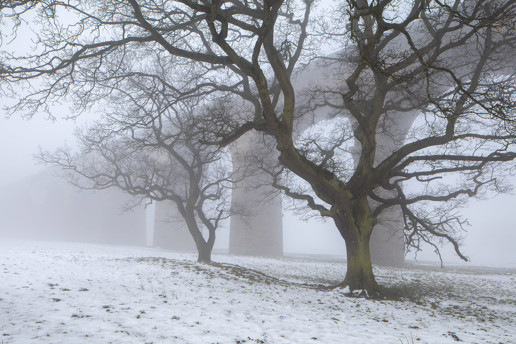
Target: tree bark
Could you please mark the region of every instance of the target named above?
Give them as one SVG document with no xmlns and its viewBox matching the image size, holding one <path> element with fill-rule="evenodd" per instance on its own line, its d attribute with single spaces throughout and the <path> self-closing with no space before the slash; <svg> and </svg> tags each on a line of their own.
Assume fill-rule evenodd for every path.
<svg viewBox="0 0 516 344">
<path fill-rule="evenodd" d="M 211 259 L 212 247 L 208 247 L 210 246 L 206 244 L 202 245 L 201 243 L 201 245 L 197 245 L 198 257 L 197 261 L 199 262 L 206 263 L 210 263 L 211 261 Z"/>
<path fill-rule="evenodd" d="M 187 211 L 187 215 L 185 219 L 188 229 L 195 243 L 198 254 L 198 262 L 203 262 L 207 263 L 211 262 L 211 255 L 214 244 L 215 238 L 215 229 L 209 231 L 209 236 L 208 240 L 205 240 L 199 227 L 197 224 L 194 213 L 193 211 Z"/>
<path fill-rule="evenodd" d="M 368 203 L 367 196 L 353 202 L 352 211 L 344 211 L 339 213 L 339 217 L 334 218 L 336 225 L 345 241 L 347 254 L 347 269 L 345 279 L 339 286 L 349 288 L 350 292 L 359 291 L 355 294 L 374 297 L 380 294 L 379 287 L 376 281 L 373 273 L 369 242 L 374 226 L 375 222 Z"/>
<path fill-rule="evenodd" d="M 379 294 L 379 288 L 374 276 L 372 266 L 369 244 L 369 236 L 359 234 L 354 240 L 346 240 L 347 258 L 347 270 L 343 285 L 348 287 L 352 292 L 358 290 L 360 295 L 363 291 L 367 292 L 366 296 L 374 296 Z"/>
<path fill-rule="evenodd" d="M 211 256 L 213 248 L 215 241 L 216 234 L 215 233 L 216 228 L 213 228 L 209 229 L 209 236 L 207 241 L 201 240 L 197 245 L 197 240 L 196 242 L 198 253 L 198 262 L 209 263 L 211 262 Z M 202 239 L 202 235 L 201 233 L 201 237 Z"/>
</svg>

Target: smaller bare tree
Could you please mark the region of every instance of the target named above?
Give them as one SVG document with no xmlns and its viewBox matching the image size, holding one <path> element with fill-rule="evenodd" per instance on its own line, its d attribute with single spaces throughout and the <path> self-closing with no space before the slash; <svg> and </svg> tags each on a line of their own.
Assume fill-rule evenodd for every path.
<svg viewBox="0 0 516 344">
<path fill-rule="evenodd" d="M 200 133 L 197 129 L 197 118 L 206 108 L 202 105 L 200 96 L 181 101 L 158 89 L 155 80 L 142 78 L 132 83 L 130 88 L 125 90 L 119 89 L 111 100 L 114 111 L 108 113 L 99 121 L 89 128 L 77 132 L 79 149 L 75 152 L 67 146 L 52 153 L 44 152 L 38 157 L 45 163 L 59 167 L 67 171 L 66 176 L 71 183 L 81 188 L 90 189 L 103 189 L 116 187 L 134 196 L 157 201 L 172 201 L 183 219 L 196 245 L 199 262 L 209 262 L 216 237 L 215 233 L 221 222 L 230 216 L 230 190 L 234 182 L 232 179 L 236 172 L 242 175 L 241 171 L 232 171 L 230 160 L 226 158 L 225 151 L 214 146 L 202 144 Z"/>
</svg>

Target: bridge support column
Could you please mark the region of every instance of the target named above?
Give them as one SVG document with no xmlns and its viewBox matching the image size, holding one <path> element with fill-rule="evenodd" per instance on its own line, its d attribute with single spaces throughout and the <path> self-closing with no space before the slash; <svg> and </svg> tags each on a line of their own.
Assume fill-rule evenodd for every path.
<svg viewBox="0 0 516 344">
<path fill-rule="evenodd" d="M 403 266 L 405 261 L 405 250 L 402 211 L 398 208 L 392 208 L 381 215 L 377 225 L 375 227 L 371 236 L 370 243 L 371 260 L 373 264 L 391 266 Z"/>
<path fill-rule="evenodd" d="M 275 162 L 277 158 L 277 153 L 266 148 L 263 135 L 255 132 L 250 132 L 240 139 L 233 148 L 232 153 L 234 170 L 241 174 L 246 173 L 251 174 L 238 182 L 232 194 L 232 206 L 238 213 L 231 217 L 229 249 L 230 254 L 265 256 L 283 256 L 283 220 L 281 195 L 271 186 L 272 180 L 270 175 L 260 169 L 261 163 Z"/>
</svg>

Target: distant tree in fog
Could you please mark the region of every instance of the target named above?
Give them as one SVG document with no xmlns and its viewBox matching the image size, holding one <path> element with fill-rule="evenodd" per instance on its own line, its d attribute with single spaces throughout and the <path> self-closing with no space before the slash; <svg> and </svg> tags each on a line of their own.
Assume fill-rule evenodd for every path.
<svg viewBox="0 0 516 344">
<path fill-rule="evenodd" d="M 198 261 L 209 262 L 216 236 L 216 230 L 222 221 L 230 216 L 230 195 L 229 190 L 232 186 L 232 172 L 225 151 L 212 145 L 206 145 L 200 142 L 202 137 L 196 129 L 196 113 L 201 107 L 198 96 L 185 100 L 174 100 L 159 90 L 159 84 L 153 83 L 151 79 L 133 77 L 125 90 L 119 90 L 118 96 L 111 99 L 111 105 L 103 119 L 99 121 L 89 128 L 78 132 L 76 136 L 79 143 L 78 151 L 74 151 L 67 147 L 58 150 L 52 153 L 43 153 L 38 157 L 47 164 L 58 166 L 66 171 L 68 180 L 81 188 L 94 189 L 118 188 L 134 196 L 160 201 L 168 200 L 173 202 L 185 222 L 197 248 L 198 254 Z"/>
</svg>

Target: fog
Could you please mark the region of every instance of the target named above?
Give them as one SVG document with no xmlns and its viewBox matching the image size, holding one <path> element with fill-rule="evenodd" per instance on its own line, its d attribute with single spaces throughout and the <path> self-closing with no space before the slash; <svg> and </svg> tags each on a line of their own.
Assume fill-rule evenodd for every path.
<svg viewBox="0 0 516 344">
<path fill-rule="evenodd" d="M 73 240 L 119 244 L 149 245 L 152 241 L 152 235 L 153 207 L 137 208 L 125 213 L 123 207 L 129 199 L 120 192 L 105 192 L 79 191 L 57 178 L 57 173 L 35 162 L 34 156 L 41 149 L 52 150 L 66 143 L 73 145 L 73 130 L 78 125 L 83 125 L 93 117 L 88 115 L 75 121 L 58 118 L 55 122 L 39 117 L 28 120 L 17 117 L 7 118 L 3 113 L 0 118 L 0 158 L 3 162 L 0 174 L 1 203 L 0 216 L 0 236 L 22 236 L 32 238 L 54 240 Z M 472 200 L 462 214 L 470 220 L 463 244 L 463 251 L 471 260 L 472 265 L 516 267 L 516 218 L 513 213 L 516 208 L 516 194 L 503 194 L 487 200 Z M 317 219 L 303 221 L 284 209 L 284 253 L 289 254 L 310 254 L 345 255 L 345 243 L 330 220 L 325 222 Z M 218 232 L 215 250 L 227 250 L 229 242 L 229 220 Z M 39 185 L 40 191 L 29 191 L 28 185 L 38 175 L 54 181 L 46 184 L 47 191 Z M 461 262 L 449 245 L 444 245 L 442 252 L 445 264 L 453 264 Z M 432 249 L 428 248 L 418 254 L 418 260 L 438 261 Z M 24 227 L 34 226 L 39 228 L 16 228 L 5 219 L 24 218 Z M 58 213 L 62 218 L 43 221 L 45 225 L 37 226 L 46 211 L 53 217 Z M 21 205 L 28 200 L 36 204 L 30 209 L 40 209 L 37 214 Z M 145 211 L 147 215 L 146 222 L 136 220 Z M 48 196 L 65 198 L 51 201 Z M 406 259 L 413 259 L 415 255 L 409 254 Z M 516 179 L 511 179 L 512 185 L 516 185 Z M 49 209 L 57 205 L 62 209 Z"/>
<path fill-rule="evenodd" d="M 56 121 L 50 121 L 41 116 L 28 120 L 14 116 L 8 119 L 0 109 L 0 158 L 2 162 L 0 173 L 0 236 L 12 235 L 54 240 L 75 240 L 148 245 L 152 244 L 153 207 L 140 207 L 124 213 L 122 207 L 129 199 L 120 193 L 112 192 L 94 193 L 74 190 L 72 186 L 64 186 L 46 166 L 35 164 L 34 155 L 42 148 L 51 151 L 65 143 L 73 145 L 73 131 L 77 125 L 82 126 L 95 117 L 89 114 L 79 117 L 77 121 L 65 120 L 68 110 L 64 107 L 57 109 Z M 516 217 L 512 214 L 516 208 L 516 194 L 504 194 L 488 200 L 472 200 L 462 214 L 471 221 L 462 246 L 465 255 L 469 257 L 473 265 L 516 266 Z M 302 221 L 290 212 L 284 209 L 283 225 L 284 231 L 284 251 L 288 254 L 314 254 L 345 255 L 344 242 L 332 222 L 318 220 Z M 229 242 L 229 220 L 218 231 L 215 249 L 227 250 Z M 449 245 L 444 245 L 442 252 L 445 263 L 456 263 L 460 261 Z M 418 254 L 418 259 L 436 261 L 437 257 L 430 247 Z M 44 218 L 46 210 L 52 217 L 60 213 L 63 218 L 46 221 L 46 226 L 37 226 L 37 222 Z M 9 228 L 14 218 L 24 218 L 24 228 Z M 27 50 L 29 45 L 15 45 L 10 47 L 19 51 Z M 43 175 L 46 184 L 29 187 L 35 180 L 41 180 Z M 147 219 L 141 222 L 134 219 L 144 212 Z M 37 213 L 28 213 L 26 209 L 40 209 Z M 12 101 L 0 98 L 0 105 Z M 56 201 L 48 198 L 52 196 L 64 198 Z M 49 209 L 50 203 L 62 209 Z M 516 177 L 509 182 L 516 187 Z M 93 221 L 97 217 L 104 217 L 103 221 Z M 33 202 L 32 207 L 26 207 L 26 202 Z M 413 259 L 415 255 L 409 254 L 407 259 Z M 142 227 L 138 235 L 137 227 Z M 109 228 L 117 226 L 123 228 Z"/>
</svg>

